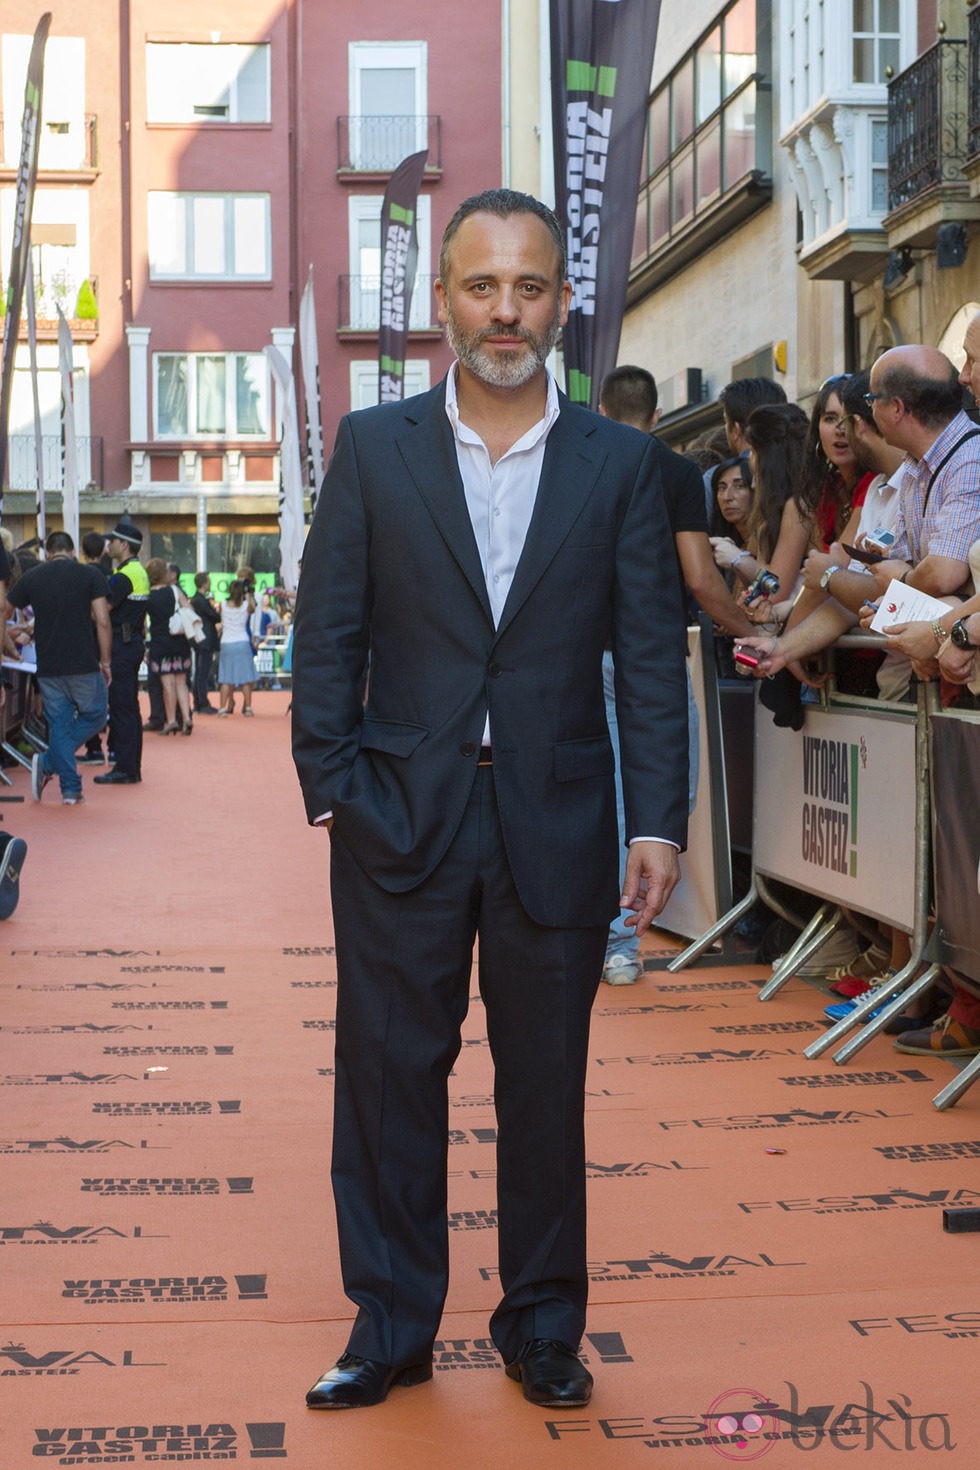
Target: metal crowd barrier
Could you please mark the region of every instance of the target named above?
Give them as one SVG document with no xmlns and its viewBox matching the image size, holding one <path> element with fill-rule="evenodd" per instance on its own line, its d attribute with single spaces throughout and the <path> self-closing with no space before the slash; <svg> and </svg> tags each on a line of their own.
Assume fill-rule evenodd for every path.
<svg viewBox="0 0 980 1470">
<path fill-rule="evenodd" d="M 759 896 L 777 913 L 798 924 L 766 882 L 776 877 L 823 900 L 759 993 L 760 1000 L 770 1000 L 841 924 L 845 907 L 908 931 L 911 918 L 911 956 L 902 970 L 859 999 L 851 1012 L 803 1051 L 809 1059 L 817 1058 L 855 1031 L 833 1054 L 835 1064 L 845 1064 L 937 979 L 941 969 L 940 918 L 930 939 L 932 792 L 931 718 L 939 712 L 939 684 L 918 683 L 915 706 L 837 694 L 832 679 L 821 692 L 820 706 L 809 706 L 802 733 L 774 730 L 768 710 L 756 710 L 756 776 L 753 803 L 752 879 L 748 893 L 668 965 L 676 973 L 720 941 Z M 873 732 L 889 736 L 863 814 L 857 792 Z M 980 1056 L 968 1064 L 932 1100 L 939 1111 L 953 1104 L 980 1075 Z M 829 843 L 834 851 L 829 880 L 819 884 L 806 870 L 808 844 L 823 853 Z M 785 774 L 798 774 L 801 764 L 804 796 L 831 796 L 828 802 L 811 801 L 808 815 L 788 799 Z M 850 634 L 838 641 L 835 649 L 884 648 L 887 642 L 876 634 Z M 801 812 L 803 863 L 795 859 L 786 835 L 797 811 Z M 873 814 L 878 853 L 863 839 L 863 819 Z M 869 860 L 872 871 L 868 883 L 856 881 Z M 855 740 L 839 738 L 853 722 Z M 822 765 L 830 759 L 829 782 Z"/>
</svg>

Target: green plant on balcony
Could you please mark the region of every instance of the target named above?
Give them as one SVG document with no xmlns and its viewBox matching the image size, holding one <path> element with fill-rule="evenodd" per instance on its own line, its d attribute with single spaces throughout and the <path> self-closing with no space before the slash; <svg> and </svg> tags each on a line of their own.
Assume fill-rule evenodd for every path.
<svg viewBox="0 0 980 1470">
<path fill-rule="evenodd" d="M 97 300 L 91 282 L 86 279 L 82 283 L 79 289 L 76 303 L 75 316 L 77 320 L 95 321 L 98 316 L 98 309 Z"/>
</svg>

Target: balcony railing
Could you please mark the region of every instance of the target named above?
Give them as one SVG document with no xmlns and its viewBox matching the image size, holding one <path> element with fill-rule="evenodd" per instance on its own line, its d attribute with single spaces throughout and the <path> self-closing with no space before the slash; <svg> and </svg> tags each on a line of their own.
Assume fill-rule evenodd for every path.
<svg viewBox="0 0 980 1470">
<path fill-rule="evenodd" d="M 37 491 L 37 471 L 36 442 L 34 434 L 14 433 L 9 438 L 8 474 L 10 490 L 15 491 Z M 78 483 L 82 489 L 101 489 L 104 481 L 104 440 L 102 436 L 76 436 L 76 456 Z M 42 448 L 42 473 L 45 490 L 60 492 L 63 484 L 63 448 L 61 436 L 57 434 L 45 434 L 41 436 Z"/>
<path fill-rule="evenodd" d="M 940 40 L 889 84 L 889 211 L 894 211 L 934 186 L 961 180 L 967 133 L 966 97 L 968 74 L 967 42 L 963 40 Z"/>
<path fill-rule="evenodd" d="M 98 169 L 98 119 L 95 113 L 60 121 L 52 115 L 57 109 L 56 100 L 45 95 L 39 149 L 38 170 L 56 171 L 93 170 Z M 20 118 L 8 114 L 0 117 L 0 154 L 5 168 L 16 169 L 19 163 L 22 139 Z"/>
<path fill-rule="evenodd" d="M 980 6 L 975 6 L 969 13 L 968 67 L 969 71 L 968 91 L 969 105 L 967 155 L 973 157 L 980 154 Z"/>
<path fill-rule="evenodd" d="M 353 331 L 378 332 L 380 327 L 381 295 L 381 278 L 377 275 L 346 275 L 338 278 L 338 331 Z M 416 276 L 409 315 L 409 331 L 435 330 L 432 287 L 435 276 Z"/>
<path fill-rule="evenodd" d="M 427 169 L 441 169 L 441 120 L 440 116 L 374 115 L 337 117 L 338 155 L 338 171 L 386 173 L 392 171 L 408 156 L 428 147 Z"/>
</svg>

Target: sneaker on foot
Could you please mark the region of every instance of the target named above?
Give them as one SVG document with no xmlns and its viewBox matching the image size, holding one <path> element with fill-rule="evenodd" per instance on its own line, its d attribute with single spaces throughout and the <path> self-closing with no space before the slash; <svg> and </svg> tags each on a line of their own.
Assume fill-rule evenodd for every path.
<svg viewBox="0 0 980 1470">
<path fill-rule="evenodd" d="M 83 804 L 84 800 L 83 794 L 79 791 L 78 793 L 62 794 L 62 805 L 73 806 Z"/>
<path fill-rule="evenodd" d="M 641 966 L 638 961 L 632 960 L 623 954 L 614 954 L 606 960 L 603 968 L 602 979 L 605 983 L 612 985 L 621 985 L 634 984 L 642 972 Z"/>
<path fill-rule="evenodd" d="M 851 1014 L 856 1008 L 858 1001 L 858 996 L 851 999 L 829 1005 L 825 1008 L 823 1014 L 830 1022 L 836 1022 Z M 887 981 L 894 977 L 896 971 L 889 969 L 867 984 L 866 991 L 876 990 Z M 894 999 L 894 995 L 890 995 L 882 1004 L 864 1016 L 863 1020 L 874 1020 L 886 1006 Z"/>
<path fill-rule="evenodd" d="M 980 1054 L 980 1030 L 968 1026 L 955 1020 L 947 1013 L 930 1027 L 906 1032 L 895 1039 L 893 1045 L 895 1050 L 916 1055 L 934 1056 L 971 1057 Z"/>
<path fill-rule="evenodd" d="M 31 767 L 31 789 L 32 797 L 35 802 L 40 802 L 44 788 L 52 777 L 44 771 L 42 753 L 35 753 L 32 758 Z"/>
</svg>

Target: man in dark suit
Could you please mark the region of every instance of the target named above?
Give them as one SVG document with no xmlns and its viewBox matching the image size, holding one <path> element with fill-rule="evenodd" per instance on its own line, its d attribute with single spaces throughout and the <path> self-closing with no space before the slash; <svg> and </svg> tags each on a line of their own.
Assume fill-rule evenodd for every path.
<svg viewBox="0 0 980 1470">
<path fill-rule="evenodd" d="M 561 230 L 551 212 L 530 197 L 501 189 L 461 204 L 444 236 L 436 298 L 457 362 L 441 385 L 418 398 L 354 414 L 342 421 L 306 548 L 295 622 L 292 744 L 310 822 L 331 826 L 331 882 L 338 965 L 333 1179 L 345 1291 L 359 1309 L 346 1352 L 306 1395 L 315 1409 L 380 1403 L 391 1386 L 427 1380 L 447 1285 L 447 1080 L 459 1050 L 475 937 L 495 1075 L 500 1280 L 503 1294 L 490 1326 L 507 1371 L 533 1403 L 562 1408 L 587 1404 L 593 1382 L 577 1355 L 586 1312 L 584 1089 L 590 1012 L 618 894 L 614 761 L 603 708 L 602 653 L 614 646 L 630 854 L 622 901 L 643 933 L 676 884 L 687 811 L 687 710 L 678 575 L 661 493 L 662 458 L 650 440 L 567 402 L 543 366 L 570 306 Z"/>
</svg>

